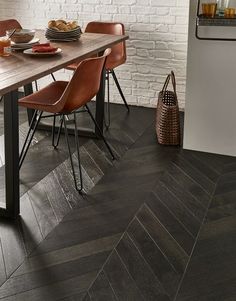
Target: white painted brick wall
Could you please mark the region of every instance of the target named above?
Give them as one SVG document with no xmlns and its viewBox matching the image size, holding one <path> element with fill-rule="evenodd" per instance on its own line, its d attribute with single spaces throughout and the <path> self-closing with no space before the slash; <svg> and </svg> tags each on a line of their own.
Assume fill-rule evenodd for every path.
<svg viewBox="0 0 236 301">
<path fill-rule="evenodd" d="M 149 106 L 156 106 L 158 93 L 161 88 L 166 76 L 172 68 L 175 71 L 177 79 L 177 89 L 181 109 L 184 107 L 185 97 L 186 64 L 187 42 L 188 14 L 189 1 L 185 0 L 1 0 L 0 5 L 0 19 L 13 18 L 17 18 L 25 28 L 45 28 L 49 19 L 60 18 L 71 20 L 77 20 L 83 29 L 89 21 L 96 20 L 122 21 L 125 25 L 126 31 L 130 38 L 127 44 L 127 50 L 128 58 L 126 64 L 116 69 L 127 100 L 131 104 Z M 70 77 L 70 72 L 62 70 L 56 73 L 56 77 L 61 79 Z M 115 103 L 121 101 L 116 89 L 112 86 L 112 99 Z M 47 78 L 39 82 L 43 85 L 51 79 Z"/>
</svg>

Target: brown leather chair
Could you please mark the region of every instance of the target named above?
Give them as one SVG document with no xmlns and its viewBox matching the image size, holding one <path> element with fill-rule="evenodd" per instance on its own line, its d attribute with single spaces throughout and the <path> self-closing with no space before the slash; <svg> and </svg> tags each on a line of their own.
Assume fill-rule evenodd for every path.
<svg viewBox="0 0 236 301">
<path fill-rule="evenodd" d="M 4 20 L 0 21 L 0 36 L 4 36 L 5 35 L 7 30 L 16 29 L 14 28 L 19 29 L 21 29 L 22 28 L 18 21 L 14 19 L 6 19 L 8 20 Z M 0 97 L 0 103 L 3 99 L 3 96 Z"/>
<path fill-rule="evenodd" d="M 87 104 L 98 92 L 100 85 L 101 76 L 107 56 L 110 54 L 111 50 L 107 49 L 102 57 L 90 58 L 80 62 L 76 69 L 70 82 L 62 81 L 57 81 L 53 82 L 44 88 L 34 93 L 19 100 L 19 105 L 31 109 L 35 110 L 26 139 L 21 152 L 20 157 L 19 167 L 21 167 L 31 142 L 34 134 L 43 112 L 52 113 L 51 117 L 61 115 L 61 124 L 64 123 L 65 136 L 68 148 L 71 165 L 76 189 L 82 192 L 83 186 L 79 151 L 79 147 L 76 116 L 75 111 L 82 107 L 88 112 L 97 129 L 108 149 L 113 159 L 115 158 L 110 147 L 103 135 Z M 76 147 L 78 159 L 80 182 L 80 187 L 78 186 L 73 163 L 72 158 L 71 150 L 68 138 L 67 122 L 65 117 L 72 113 L 74 114 L 75 136 Z"/>
<path fill-rule="evenodd" d="M 4 36 L 5 35 L 7 30 L 16 29 L 20 29 L 22 28 L 20 24 L 17 20 L 13 19 L 7 19 L 9 20 L 4 20 L 0 21 L 0 36 Z"/>
<path fill-rule="evenodd" d="M 109 55 L 107 59 L 105 68 L 106 68 L 107 92 L 108 92 L 107 101 L 107 108 L 108 122 L 107 126 L 111 125 L 110 124 L 110 105 L 109 107 L 110 100 L 109 77 L 111 73 L 121 97 L 128 111 L 129 111 L 129 107 L 127 103 L 119 83 L 114 70 L 117 67 L 125 63 L 126 61 L 126 46 L 125 42 L 122 42 L 112 47 L 112 51 L 110 55 Z M 94 21 L 89 23 L 88 23 L 86 27 L 85 32 L 92 33 L 98 33 L 118 35 L 125 35 L 125 29 L 123 24 L 118 22 L 106 22 Z M 67 69 L 71 70 L 75 70 L 78 64 L 79 63 L 75 63 L 68 66 Z"/>
</svg>

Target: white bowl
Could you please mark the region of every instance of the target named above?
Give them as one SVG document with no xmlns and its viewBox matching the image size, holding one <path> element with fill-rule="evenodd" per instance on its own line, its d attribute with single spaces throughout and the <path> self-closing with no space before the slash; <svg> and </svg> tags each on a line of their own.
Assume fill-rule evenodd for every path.
<svg viewBox="0 0 236 301">
<path fill-rule="evenodd" d="M 11 40 L 16 43 L 27 43 L 31 41 L 34 37 L 35 33 L 35 30 L 25 29 L 17 29 L 13 35 L 11 36 Z M 10 30 L 6 32 L 8 36 L 9 35 L 12 33 L 12 30 Z"/>
</svg>

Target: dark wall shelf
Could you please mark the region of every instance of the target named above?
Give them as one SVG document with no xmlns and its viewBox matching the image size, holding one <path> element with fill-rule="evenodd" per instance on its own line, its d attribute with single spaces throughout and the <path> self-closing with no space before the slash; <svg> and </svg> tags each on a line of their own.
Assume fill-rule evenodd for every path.
<svg viewBox="0 0 236 301">
<path fill-rule="evenodd" d="M 224 17 L 216 16 L 213 18 L 205 17 L 201 15 L 200 14 L 197 18 L 197 25 L 200 26 L 223 26 L 236 27 L 236 17 L 232 18 L 226 18 Z"/>
<path fill-rule="evenodd" d="M 216 15 L 214 18 L 206 17 L 201 14 L 200 15 L 200 10 L 201 0 L 198 0 L 197 9 L 196 24 L 195 35 L 197 39 L 202 40 L 206 40 L 225 41 L 236 41 L 236 38 L 223 38 L 203 37 L 199 35 L 199 27 L 214 27 L 212 26 L 219 27 L 236 27 L 236 16 L 235 16 L 231 18 L 227 18 L 219 16 Z"/>
</svg>

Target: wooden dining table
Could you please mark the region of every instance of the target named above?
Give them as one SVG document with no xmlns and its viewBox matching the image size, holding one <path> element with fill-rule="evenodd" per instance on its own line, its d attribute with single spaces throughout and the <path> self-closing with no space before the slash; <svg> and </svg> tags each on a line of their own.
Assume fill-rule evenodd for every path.
<svg viewBox="0 0 236 301">
<path fill-rule="evenodd" d="M 116 35 L 84 33 L 78 41 L 68 42 L 52 42 L 53 46 L 61 48 L 62 53 L 50 56 L 43 56 L 29 55 L 25 54 L 21 51 L 15 51 L 8 57 L 0 57 L 0 95 L 4 95 L 4 126 L 5 160 L 5 206 L 0 208 L 0 216 L 8 218 L 17 218 L 20 213 L 19 173 L 19 133 L 18 100 L 18 88 L 23 86 L 26 95 L 33 93 L 32 82 L 61 69 L 78 60 L 82 60 L 96 54 L 102 53 L 106 48 L 111 47 L 118 43 L 128 39 L 128 35 Z M 103 71 L 99 92 L 96 97 L 96 110 L 95 117 L 101 129 L 103 128 L 105 83 L 105 71 Z M 41 43 L 47 42 L 43 30 L 37 30 L 35 37 L 39 38 Z M 32 116 L 32 112 L 28 111 L 29 120 Z M 91 132 L 86 132 L 90 136 Z"/>
</svg>

